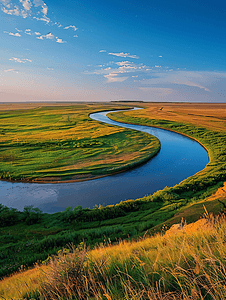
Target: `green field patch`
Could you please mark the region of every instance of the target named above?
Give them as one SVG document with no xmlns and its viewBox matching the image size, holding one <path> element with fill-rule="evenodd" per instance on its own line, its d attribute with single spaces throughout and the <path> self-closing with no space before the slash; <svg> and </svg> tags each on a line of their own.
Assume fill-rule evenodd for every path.
<svg viewBox="0 0 226 300">
<path fill-rule="evenodd" d="M 87 105 L 74 105 L 76 106 L 44 107 L 27 110 L 0 112 L 0 133 L 2 133 L 0 160 L 0 178 L 12 180 L 33 180 L 37 178 L 53 177 L 56 176 L 67 180 L 74 176 L 89 173 L 95 175 L 107 174 L 113 172 L 125 170 L 130 163 L 138 163 L 144 159 L 149 158 L 158 152 L 160 145 L 157 139 L 147 134 L 125 129 L 119 128 L 94 121 L 89 118 L 89 113 L 106 109 L 113 109 L 113 106 L 94 105 L 91 107 Z"/>
</svg>

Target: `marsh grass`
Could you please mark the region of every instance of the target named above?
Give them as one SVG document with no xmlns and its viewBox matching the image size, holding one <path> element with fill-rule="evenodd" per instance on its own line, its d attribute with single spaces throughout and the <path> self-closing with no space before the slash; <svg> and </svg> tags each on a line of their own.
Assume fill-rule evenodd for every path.
<svg viewBox="0 0 226 300">
<path fill-rule="evenodd" d="M 179 299 L 183 300 L 206 299 L 222 300 L 226 298 L 226 220 L 225 216 L 216 216 L 206 214 L 205 217 L 195 223 L 187 225 L 183 221 L 177 229 L 172 228 L 164 234 L 158 234 L 153 237 L 139 239 L 131 242 L 122 241 L 116 245 L 100 246 L 93 250 L 86 249 L 83 244 L 76 248 L 71 246 L 67 249 L 60 251 L 57 256 L 52 257 L 46 270 L 39 275 L 38 286 L 21 295 L 27 299 L 31 297 L 38 299 L 108 299 L 116 300 L 127 299 L 149 299 L 164 300 Z M 0 286 L 6 290 L 9 283 L 6 278 Z M 1 294 L 6 298 L 8 293 Z"/>
</svg>

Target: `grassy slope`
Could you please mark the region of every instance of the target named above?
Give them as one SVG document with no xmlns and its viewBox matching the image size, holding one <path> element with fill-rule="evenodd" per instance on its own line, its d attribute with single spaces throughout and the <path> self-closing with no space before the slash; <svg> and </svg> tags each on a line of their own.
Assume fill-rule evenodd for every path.
<svg viewBox="0 0 226 300">
<path fill-rule="evenodd" d="M 214 133 L 209 129 L 201 129 L 205 132 L 199 136 L 203 139 L 203 143 L 207 140 L 202 137 L 207 135 L 208 144 L 206 145 L 209 150 L 213 149 L 211 158 L 211 162 L 208 168 L 189 178 L 173 188 L 166 188 L 162 191 L 158 191 L 153 195 L 145 197 L 141 199 L 124 201 L 116 205 L 105 207 L 97 207 L 92 210 L 87 210 L 79 208 L 72 210 L 69 209 L 64 212 L 51 215 L 43 215 L 41 223 L 27 226 L 24 222 L 20 214 L 18 224 L 1 228 L 1 254 L 2 266 L 0 270 L 1 275 L 8 274 L 17 269 L 22 264 L 27 266 L 38 260 L 43 260 L 47 258 L 49 254 L 53 254 L 68 243 L 72 242 L 76 245 L 83 241 L 92 247 L 97 243 L 101 243 L 105 244 L 109 238 L 113 242 L 119 239 L 132 238 L 145 234 L 151 234 L 162 229 L 163 225 L 165 229 L 175 222 L 179 222 L 182 216 L 190 222 L 197 220 L 204 211 L 203 206 L 203 200 L 208 210 L 217 213 L 223 208 L 223 204 L 215 198 L 208 202 L 208 197 L 212 195 L 223 183 L 225 179 L 225 165 L 222 159 L 221 151 L 225 149 L 224 133 L 223 129 L 224 123 L 223 119 L 216 121 L 218 129 L 214 128 Z M 197 131 L 197 127 L 189 123 L 190 135 Z M 176 123 L 177 131 L 188 127 Z M 207 125 L 211 125 L 212 119 L 205 118 Z M 219 199 L 226 204 L 224 193 Z M 196 122 L 204 117 L 196 116 Z M 175 121 L 170 124 L 175 127 Z"/>
<path fill-rule="evenodd" d="M 0 284 L 0 293 L 4 299 L 42 299 L 40 295 L 45 296 L 45 299 L 109 299 L 113 300 L 128 299 L 162 299 L 205 299 L 222 300 L 226 298 L 225 284 L 226 280 L 226 263 L 225 259 L 226 251 L 225 239 L 226 231 L 226 217 L 214 218 L 206 213 L 205 218 L 186 226 L 172 228 L 165 233 L 158 234 L 153 237 L 146 237 L 137 241 L 127 242 L 120 242 L 116 245 L 109 245 L 105 247 L 99 247 L 90 251 L 85 250 L 82 245 L 77 249 L 72 249 L 59 252 L 57 257 L 49 261 L 48 265 L 26 271 L 5 279 Z"/>
<path fill-rule="evenodd" d="M 157 153 L 160 147 L 159 141 L 150 135 L 138 132 L 100 123 L 92 120 L 88 117 L 89 113 L 101 110 L 118 108 L 121 106 L 105 105 L 100 105 L 76 104 L 78 105 L 65 106 L 39 107 L 31 109 L 7 110 L 0 112 L 0 178 L 11 180 L 28 180 L 39 181 L 43 179 L 48 180 L 82 179 L 124 170 L 132 165 L 140 162 L 151 157 Z"/>
</svg>

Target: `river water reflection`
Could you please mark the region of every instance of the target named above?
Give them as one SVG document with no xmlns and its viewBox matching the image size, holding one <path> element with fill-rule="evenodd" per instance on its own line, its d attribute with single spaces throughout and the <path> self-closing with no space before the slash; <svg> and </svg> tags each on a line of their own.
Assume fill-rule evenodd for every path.
<svg viewBox="0 0 226 300">
<path fill-rule="evenodd" d="M 95 204 L 103 204 L 101 205 L 115 204 L 123 200 L 139 198 L 152 193 L 167 186 L 173 186 L 188 177 L 196 173 L 204 168 L 208 162 L 208 155 L 206 151 L 200 144 L 193 140 L 179 134 L 169 131 L 152 127 L 126 124 L 116 122 L 109 119 L 106 115 L 110 111 L 91 114 L 90 118 L 107 123 L 141 131 L 149 133 L 157 137 L 161 143 L 161 150 L 156 156 L 142 166 L 136 168 L 126 172 L 89 181 L 71 183 L 49 184 L 21 183 L 16 183 L 0 181 L 0 203 L 9 207 L 13 207 L 22 210 L 27 205 L 32 205 L 39 208 L 44 212 L 52 213 L 64 210 L 69 206 L 74 207 L 78 205 L 93 208 Z"/>
</svg>

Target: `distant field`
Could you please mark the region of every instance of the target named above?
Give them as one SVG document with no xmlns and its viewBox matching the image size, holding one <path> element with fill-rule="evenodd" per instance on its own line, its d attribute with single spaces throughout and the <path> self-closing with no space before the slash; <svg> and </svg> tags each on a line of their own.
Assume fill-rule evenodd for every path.
<svg viewBox="0 0 226 300">
<path fill-rule="evenodd" d="M 32 103 L 34 104 L 18 104 L 0 105 L 0 178 L 10 180 L 35 181 L 40 182 L 68 180 L 78 180 L 94 178 L 106 174 L 112 173 L 126 169 L 132 164 L 136 164 L 156 154 L 160 147 L 158 139 L 147 134 L 100 123 L 89 118 L 89 114 L 96 111 L 122 108 L 122 106 L 108 104 L 82 104 L 54 105 L 47 104 L 43 105 Z"/>
</svg>

